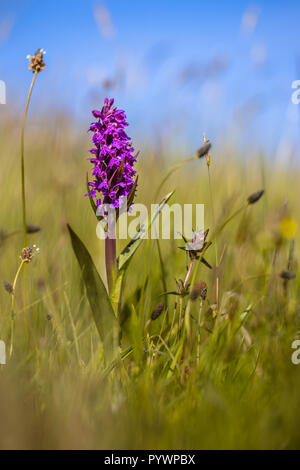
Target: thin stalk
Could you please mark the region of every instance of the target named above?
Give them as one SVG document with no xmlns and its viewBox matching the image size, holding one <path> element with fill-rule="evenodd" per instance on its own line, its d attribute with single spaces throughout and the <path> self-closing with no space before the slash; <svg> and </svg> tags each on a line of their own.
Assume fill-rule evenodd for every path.
<svg viewBox="0 0 300 470">
<path fill-rule="evenodd" d="M 219 234 L 227 224 L 241 212 L 247 208 L 249 204 L 247 203 L 245 204 L 244 204 L 230 216 L 218 227 L 217 227 L 212 236 L 212 238 L 215 238 L 217 234 Z"/>
<path fill-rule="evenodd" d="M 230 216 L 218 227 L 216 229 L 213 233 L 211 239 L 214 239 L 216 235 L 222 231 L 225 226 L 241 212 L 246 209 L 249 205 L 248 203 L 247 203 L 242 206 Z M 192 284 L 194 284 L 196 278 L 198 273 L 199 267 L 201 263 L 198 263 L 197 268 L 194 272 L 192 279 Z M 207 249 L 210 245 L 208 243 L 206 249 L 205 247 L 201 254 L 202 254 L 203 257 Z"/>
<path fill-rule="evenodd" d="M 290 271 L 292 267 L 294 255 L 295 247 L 295 241 L 291 239 L 289 249 L 289 254 L 287 266 L 287 271 Z M 288 292 L 288 280 L 286 279 L 284 279 L 284 290 L 286 296 Z"/>
<path fill-rule="evenodd" d="M 80 367 L 82 363 L 81 360 L 79 346 L 77 333 L 75 324 L 74 322 L 72 313 L 68 297 L 65 291 L 64 293 L 65 300 L 67 307 L 67 309 L 69 316 L 72 329 L 73 336 L 76 354 L 79 367 Z"/>
<path fill-rule="evenodd" d="M 21 176 L 22 198 L 22 209 L 23 223 L 24 243 L 24 247 L 28 246 L 27 245 L 27 233 L 26 212 L 26 208 L 25 185 L 25 172 L 24 149 L 24 139 L 25 125 L 28 109 L 33 88 L 38 72 L 34 72 L 33 78 L 30 87 L 27 99 L 25 108 L 22 122 L 21 139 Z"/>
<path fill-rule="evenodd" d="M 215 230 L 216 226 L 215 215 L 214 206 L 213 193 L 211 180 L 210 165 L 210 157 L 209 152 L 206 157 L 207 168 L 208 174 L 209 189 L 210 195 L 211 213 L 212 217 L 213 230 Z M 218 249 L 216 233 L 215 234 L 214 238 L 215 248 L 215 253 L 216 275 L 216 301 L 217 307 L 218 309 L 219 299 L 219 278 L 218 269 L 219 265 L 218 256 Z M 204 144 L 208 143 L 207 142 L 205 134 L 204 137 Z"/>
<path fill-rule="evenodd" d="M 169 332 L 167 336 L 166 340 L 168 340 L 172 332 L 174 327 L 175 321 L 177 310 L 177 304 L 176 301 L 174 306 L 173 313 L 173 314 L 171 326 L 169 330 Z"/>
<path fill-rule="evenodd" d="M 109 293 L 111 293 L 113 288 L 114 278 L 115 280 L 116 262 L 116 239 L 107 237 L 105 240 L 105 254 L 106 270 L 107 278 Z"/>
<path fill-rule="evenodd" d="M 203 300 L 201 300 L 199 309 L 198 314 L 198 323 L 197 342 L 197 346 L 196 361 L 197 365 L 199 365 L 200 359 L 200 355 L 201 337 L 201 317 L 203 305 Z"/>
<path fill-rule="evenodd" d="M 190 162 L 199 158 L 198 155 L 196 155 L 192 157 L 178 163 L 172 166 L 168 173 L 164 177 L 156 191 L 154 199 L 156 201 L 162 188 L 165 183 L 174 172 L 182 167 L 186 164 Z"/>
<path fill-rule="evenodd" d="M 164 267 L 160 245 L 158 238 L 157 239 L 157 245 L 159 257 L 160 265 L 161 269 L 162 281 L 164 292 L 167 292 L 166 275 L 166 273 Z M 167 322 L 169 318 L 168 311 L 168 296 L 165 294 L 164 298 L 167 311 Z"/>
<path fill-rule="evenodd" d="M 191 275 L 192 269 L 194 264 L 195 258 L 191 258 L 190 261 L 187 273 L 183 284 L 183 288 L 186 289 L 189 279 Z M 179 304 L 179 321 L 178 330 L 179 334 L 180 334 L 182 326 L 183 308 L 183 299 L 184 298 L 180 297 Z"/>
<path fill-rule="evenodd" d="M 17 281 L 22 268 L 26 260 L 22 260 L 16 273 L 13 283 L 12 287 L 11 302 L 11 329 L 10 342 L 10 346 L 9 357 L 11 358 L 13 352 L 14 332 L 14 320 L 15 314 L 14 310 L 15 300 L 15 290 Z"/>
<path fill-rule="evenodd" d="M 195 259 L 196 258 L 191 258 L 190 261 L 188 269 L 184 282 L 183 287 L 186 288 L 188 284 L 188 283 L 192 270 Z"/>
<path fill-rule="evenodd" d="M 219 301 L 219 280 L 218 267 L 219 269 L 218 250 L 217 239 L 216 232 L 214 238 L 215 249 L 215 253 L 216 273 L 216 303 L 218 307 Z M 211 209 L 213 228 L 214 230 L 216 226 L 215 217 L 214 206 L 212 188 L 211 179 L 210 168 L 208 164 L 207 167 L 208 173 L 209 189 L 210 193 Z"/>
</svg>

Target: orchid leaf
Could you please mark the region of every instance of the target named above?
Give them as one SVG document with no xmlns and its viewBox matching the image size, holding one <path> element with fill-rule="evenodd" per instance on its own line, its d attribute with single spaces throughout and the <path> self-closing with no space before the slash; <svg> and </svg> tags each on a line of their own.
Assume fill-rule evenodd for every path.
<svg viewBox="0 0 300 470">
<path fill-rule="evenodd" d="M 158 206 L 151 220 L 151 215 L 149 215 L 148 220 L 146 224 L 142 224 L 139 230 L 128 244 L 122 251 L 118 258 L 117 263 L 119 270 L 125 269 L 130 261 L 133 255 L 142 242 L 147 236 L 147 232 L 157 217 L 171 197 L 175 191 L 172 191 L 165 196 Z"/>
<path fill-rule="evenodd" d="M 103 216 L 99 215 L 97 215 L 97 207 L 93 198 L 91 194 L 91 192 L 88 179 L 88 173 L 87 176 L 86 182 L 88 195 L 91 207 L 95 215 L 100 222 L 103 218 Z"/>
<path fill-rule="evenodd" d="M 103 344 L 105 364 L 107 364 L 117 358 L 118 323 L 110 300 L 103 282 L 94 264 L 90 254 L 84 244 L 68 224 L 68 228 L 70 235 L 73 249 L 80 267 L 82 276 L 86 289 L 87 296 L 98 332 Z"/>
<path fill-rule="evenodd" d="M 121 296 L 125 271 L 123 270 L 118 272 L 114 283 L 112 291 L 110 295 L 110 300 L 116 317 L 118 318 L 119 305 L 121 300 Z"/>
<path fill-rule="evenodd" d="M 134 199 L 135 193 L 137 187 L 138 179 L 138 175 L 135 180 L 134 184 L 129 194 L 127 204 L 127 208 L 128 210 L 131 205 Z"/>
</svg>

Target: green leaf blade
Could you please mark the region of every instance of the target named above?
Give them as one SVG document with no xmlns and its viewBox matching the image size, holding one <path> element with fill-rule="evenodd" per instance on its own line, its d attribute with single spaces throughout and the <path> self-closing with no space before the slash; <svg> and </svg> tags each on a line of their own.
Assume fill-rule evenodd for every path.
<svg viewBox="0 0 300 470">
<path fill-rule="evenodd" d="M 174 190 L 166 195 L 160 203 L 151 220 L 151 215 L 149 215 L 146 225 L 147 230 L 145 230 L 145 224 L 142 224 L 141 228 L 135 235 L 125 248 L 122 251 L 117 260 L 118 268 L 120 270 L 125 269 L 130 261 L 133 255 L 142 242 L 146 236 L 147 232 L 151 227 L 152 224 L 155 220 L 166 204 L 174 193 Z"/>
<path fill-rule="evenodd" d="M 84 244 L 81 240 L 69 225 L 67 225 L 71 239 L 73 249 L 80 267 L 88 299 L 93 315 L 94 320 L 100 337 L 103 343 L 105 363 L 108 363 L 116 359 L 118 339 L 118 323 L 104 284 L 94 264 L 90 254 Z"/>
</svg>

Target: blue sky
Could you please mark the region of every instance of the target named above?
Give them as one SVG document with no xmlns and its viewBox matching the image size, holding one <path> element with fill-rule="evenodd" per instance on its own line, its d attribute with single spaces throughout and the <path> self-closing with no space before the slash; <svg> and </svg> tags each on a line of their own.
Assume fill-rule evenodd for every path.
<svg viewBox="0 0 300 470">
<path fill-rule="evenodd" d="M 7 84 L 7 101 L 23 105 L 31 77 L 27 67 L 26 56 L 42 46 L 46 51 L 47 69 L 40 75 L 32 104 L 33 108 L 42 112 L 52 109 L 64 110 L 72 114 L 75 120 L 87 126 L 90 118 L 90 109 L 100 106 L 104 96 L 114 96 L 118 105 L 125 110 L 132 125 L 130 132 L 147 142 L 164 140 L 167 136 L 170 142 L 192 152 L 199 142 L 203 132 L 219 144 L 235 140 L 246 148 L 264 148 L 271 154 L 286 145 L 297 148 L 300 142 L 299 131 L 298 107 L 291 104 L 291 83 L 300 77 L 300 47 L 298 31 L 300 16 L 300 7 L 298 1 L 258 1 L 252 4 L 247 1 L 157 0 L 150 1 L 122 0 L 99 2 L 87 0 L 0 0 L 0 78 Z M 106 89 L 103 85 L 105 80 L 115 83 L 112 89 Z"/>
</svg>

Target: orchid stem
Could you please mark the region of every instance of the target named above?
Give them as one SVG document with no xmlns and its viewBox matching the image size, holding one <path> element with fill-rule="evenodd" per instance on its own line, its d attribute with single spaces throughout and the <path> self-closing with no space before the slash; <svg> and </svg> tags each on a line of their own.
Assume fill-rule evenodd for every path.
<svg viewBox="0 0 300 470">
<path fill-rule="evenodd" d="M 184 282 L 183 287 L 186 288 L 192 271 L 192 269 L 194 262 L 194 258 L 191 258 L 190 261 L 188 269 Z"/>
<path fill-rule="evenodd" d="M 13 353 L 14 331 L 14 318 L 15 314 L 14 310 L 15 296 L 15 290 L 17 281 L 25 260 L 22 260 L 16 273 L 13 283 L 12 287 L 11 300 L 11 327 L 10 344 L 10 348 L 9 355 L 10 359 Z"/>
<path fill-rule="evenodd" d="M 107 278 L 109 293 L 111 293 L 113 286 L 113 281 L 115 276 L 116 264 L 116 239 L 107 237 L 105 240 L 105 254 L 106 270 Z"/>
</svg>

